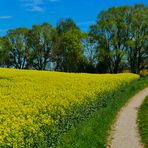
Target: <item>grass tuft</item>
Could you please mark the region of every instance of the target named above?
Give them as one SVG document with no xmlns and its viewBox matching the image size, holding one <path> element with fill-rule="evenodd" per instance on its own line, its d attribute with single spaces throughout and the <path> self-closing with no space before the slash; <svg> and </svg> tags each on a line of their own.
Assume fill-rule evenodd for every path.
<svg viewBox="0 0 148 148">
<path fill-rule="evenodd" d="M 141 106 L 138 114 L 138 121 L 139 131 L 142 139 L 143 145 L 144 143 L 145 148 L 148 148 L 148 95 L 145 100 Z"/>
</svg>

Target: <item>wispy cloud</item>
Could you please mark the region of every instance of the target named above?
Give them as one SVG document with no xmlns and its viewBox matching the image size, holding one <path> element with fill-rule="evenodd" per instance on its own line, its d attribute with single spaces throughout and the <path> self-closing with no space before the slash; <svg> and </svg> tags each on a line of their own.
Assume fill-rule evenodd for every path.
<svg viewBox="0 0 148 148">
<path fill-rule="evenodd" d="M 50 3 L 48 2 L 53 3 L 58 2 L 62 0 L 20 0 L 22 3 L 23 7 L 25 7 L 27 11 L 43 12 L 44 12 L 46 8 L 45 4 Z"/>
<path fill-rule="evenodd" d="M 8 19 L 12 18 L 12 16 L 0 16 L 0 19 Z"/>
<path fill-rule="evenodd" d="M 27 11 L 31 11 L 42 12 L 44 11 L 43 2 L 43 0 L 21 0 L 22 4 L 25 8 Z"/>
</svg>

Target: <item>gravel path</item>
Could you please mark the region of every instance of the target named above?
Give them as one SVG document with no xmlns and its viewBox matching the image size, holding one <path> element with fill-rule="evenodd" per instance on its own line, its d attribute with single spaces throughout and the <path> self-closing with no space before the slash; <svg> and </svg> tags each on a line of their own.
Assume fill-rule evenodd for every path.
<svg viewBox="0 0 148 148">
<path fill-rule="evenodd" d="M 112 148 L 143 148 L 143 147 L 140 141 L 140 136 L 138 132 L 138 128 L 136 122 L 137 121 L 137 117 L 138 109 L 143 102 L 145 98 L 148 94 L 148 88 L 145 89 L 137 94 L 133 97 L 132 97 L 130 102 L 124 107 L 122 108 L 120 112 L 113 128 L 113 130 L 111 134 L 110 142 L 109 147 Z"/>
</svg>

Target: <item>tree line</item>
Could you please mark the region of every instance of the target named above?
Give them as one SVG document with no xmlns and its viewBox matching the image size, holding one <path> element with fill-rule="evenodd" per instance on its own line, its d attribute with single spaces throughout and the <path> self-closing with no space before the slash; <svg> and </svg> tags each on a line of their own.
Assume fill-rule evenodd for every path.
<svg viewBox="0 0 148 148">
<path fill-rule="evenodd" d="M 40 25 L 33 25 L 31 29 L 25 28 L 20 28 L 8 30 L 7 34 L 0 38 L 0 67 L 11 67 L 19 69 L 53 70 L 57 71 L 68 72 L 77 72 L 100 73 L 116 73 L 120 72 L 124 70 L 129 70 L 134 73 L 139 73 L 143 69 L 148 69 L 148 7 L 141 4 L 133 6 L 128 6 L 114 7 L 107 10 L 103 10 L 98 16 L 97 20 L 95 24 L 91 25 L 88 32 L 81 32 L 80 28 L 76 24 L 73 20 L 69 18 L 60 20 L 55 27 L 48 23 L 44 23 Z"/>
</svg>

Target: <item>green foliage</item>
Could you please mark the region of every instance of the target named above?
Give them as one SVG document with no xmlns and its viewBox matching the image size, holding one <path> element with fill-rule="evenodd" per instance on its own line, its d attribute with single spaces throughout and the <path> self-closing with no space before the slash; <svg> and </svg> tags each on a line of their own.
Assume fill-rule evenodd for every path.
<svg viewBox="0 0 148 148">
<path fill-rule="evenodd" d="M 10 47 L 11 49 L 10 43 L 6 37 L 1 37 L 0 40 L 0 66 L 6 67 L 10 67 L 12 65 L 13 61 L 12 57 L 10 55 Z"/>
<path fill-rule="evenodd" d="M 144 144 L 145 148 L 147 148 L 148 146 L 148 95 L 145 99 L 145 100 L 141 106 L 138 114 L 138 123 L 139 129 L 143 144 Z"/>
<path fill-rule="evenodd" d="M 9 30 L 7 36 L 6 36 L 4 41 L 3 42 L 3 49 L 8 49 L 6 50 L 10 52 L 7 52 L 7 56 L 9 60 L 10 59 L 9 61 L 11 61 L 11 66 L 12 66 L 19 69 L 23 69 L 25 68 L 27 63 L 27 59 L 29 58 L 29 52 L 27 44 L 27 36 L 28 38 L 27 34 L 29 30 L 26 28 L 16 28 L 18 29 Z"/>
<path fill-rule="evenodd" d="M 28 47 L 31 52 L 31 57 L 29 62 L 29 66 L 31 66 L 35 69 L 40 70 L 45 70 L 48 63 L 51 62 L 52 56 L 52 52 L 54 45 L 55 29 L 53 29 L 51 25 L 47 23 L 45 23 L 41 25 L 34 25 L 30 31 L 29 30 L 28 39 Z"/>
<path fill-rule="evenodd" d="M 80 30 L 76 25 L 71 19 L 65 19 L 67 20 L 63 20 L 59 21 L 59 22 L 56 29 L 57 31 L 57 39 L 58 37 L 57 47 L 54 51 L 54 55 L 56 64 L 56 69 L 61 71 L 70 72 L 76 72 L 80 71 L 80 66 L 82 62 L 83 64 L 84 58 L 83 51 L 82 49 L 81 40 L 83 37 L 83 35 Z"/>
<path fill-rule="evenodd" d="M 94 37 L 92 38 L 98 42 L 98 53 L 99 57 L 98 58 L 100 63 L 108 63 L 107 67 L 105 71 L 108 72 L 115 73 L 120 72 L 123 67 L 124 60 L 129 62 L 127 64 L 128 66 L 126 67 L 130 67 L 131 72 L 138 73 L 139 73 L 141 69 L 145 68 L 145 61 L 148 55 L 147 52 L 147 29 L 148 23 L 147 19 L 148 9 L 146 6 L 142 5 L 137 5 L 133 6 L 129 6 L 115 7 L 108 9 L 110 10 L 103 11 L 99 14 L 98 19 L 95 25 L 91 26 L 90 36 Z"/>
<path fill-rule="evenodd" d="M 133 6 L 126 6 L 114 7 L 107 10 L 103 10 L 98 16 L 98 18 L 95 24 L 91 26 L 89 32 L 85 33 L 81 32 L 79 27 L 75 23 L 72 19 L 62 19 L 58 22 L 56 27 L 54 28 L 48 23 L 44 23 L 41 25 L 33 25 L 31 29 L 23 28 L 14 29 L 9 31 L 5 37 L 0 39 L 1 41 L 0 58 L 0 67 L 13 67 L 21 69 L 54 70 L 59 71 L 70 72 L 113 73 L 118 73 L 126 69 L 130 70 L 130 72 L 139 74 L 141 70 L 148 68 L 148 35 L 147 37 L 148 31 L 147 27 L 148 25 L 148 7 L 140 4 Z"/>
<path fill-rule="evenodd" d="M 131 83 L 127 86 L 123 86 L 119 89 L 108 96 L 105 100 L 105 105 L 102 107 L 97 109 L 95 113 L 94 113 L 88 118 L 81 122 L 75 127 L 70 130 L 62 136 L 60 140 L 60 144 L 56 147 L 59 148 L 98 148 L 96 147 L 102 148 L 106 148 L 107 146 L 107 141 L 109 136 L 109 132 L 111 129 L 112 124 L 113 124 L 118 113 L 121 108 L 125 105 L 127 101 L 139 91 L 148 86 L 148 77 L 144 77 L 146 78 L 142 78 L 139 80 Z M 147 142 L 147 134 L 146 130 L 147 124 L 146 111 L 147 113 L 147 104 L 145 104 L 144 107 L 143 113 L 144 113 L 141 117 L 143 123 L 140 126 L 143 131 L 145 140 L 144 142 Z"/>
</svg>

